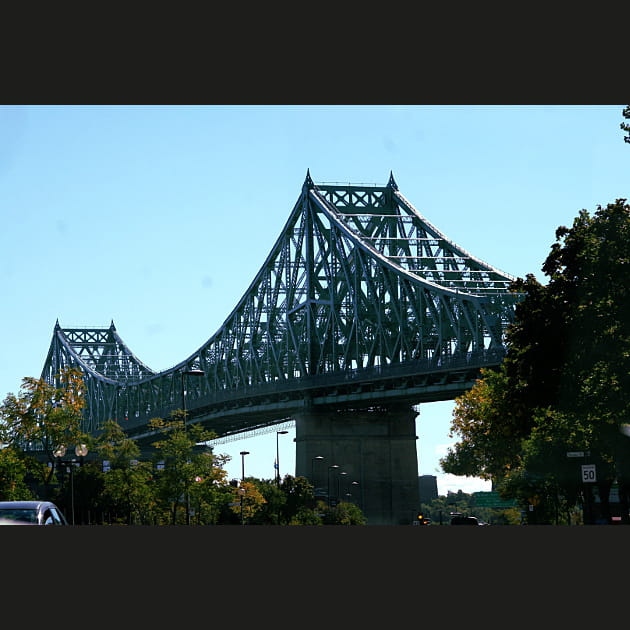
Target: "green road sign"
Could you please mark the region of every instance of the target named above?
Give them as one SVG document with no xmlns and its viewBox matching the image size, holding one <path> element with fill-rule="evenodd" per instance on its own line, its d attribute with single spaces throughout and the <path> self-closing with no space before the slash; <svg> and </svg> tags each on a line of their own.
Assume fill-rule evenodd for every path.
<svg viewBox="0 0 630 630">
<path fill-rule="evenodd" d="M 497 491 L 488 491 L 486 492 L 477 492 L 473 493 L 475 507 L 502 508 L 517 507 L 516 499 L 502 499 Z"/>
</svg>

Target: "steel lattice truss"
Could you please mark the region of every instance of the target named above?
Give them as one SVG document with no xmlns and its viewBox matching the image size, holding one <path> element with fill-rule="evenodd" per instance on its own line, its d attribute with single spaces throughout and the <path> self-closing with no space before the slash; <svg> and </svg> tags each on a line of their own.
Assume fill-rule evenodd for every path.
<svg viewBox="0 0 630 630">
<path fill-rule="evenodd" d="M 107 418 L 148 417 L 180 406 L 186 370 L 201 369 L 206 374 L 187 383 L 191 401 L 230 396 L 261 386 L 317 378 L 359 370 L 378 369 L 381 375 L 397 366 L 414 364 L 436 365 L 467 356 L 502 352 L 505 327 L 513 320 L 514 306 L 520 297 L 509 290 L 513 278 L 466 252 L 426 220 L 399 191 L 392 175 L 386 186 L 366 185 L 315 184 L 308 173 L 300 195 L 275 245 L 248 289 L 220 329 L 189 358 L 168 371 L 155 373 L 139 361 L 125 346 L 112 325 L 107 329 L 62 329 L 57 323 L 43 376 L 50 380 L 64 365 L 80 365 L 87 377 L 89 402 L 85 429 L 93 431 Z"/>
</svg>

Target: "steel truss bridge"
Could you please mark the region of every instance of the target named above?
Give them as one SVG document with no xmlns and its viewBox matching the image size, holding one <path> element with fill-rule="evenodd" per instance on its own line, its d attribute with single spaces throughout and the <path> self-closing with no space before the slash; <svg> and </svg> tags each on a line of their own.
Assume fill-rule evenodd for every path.
<svg viewBox="0 0 630 630">
<path fill-rule="evenodd" d="M 505 353 L 504 331 L 514 318 L 514 308 L 520 297 L 509 288 L 514 278 L 480 260 L 450 240 L 415 209 L 399 190 L 392 173 L 386 185 L 314 183 L 308 171 L 299 196 L 281 233 L 252 283 L 221 327 L 190 356 L 168 370 L 156 372 L 143 363 L 126 345 L 113 325 L 101 328 L 63 328 L 57 320 L 41 377 L 54 384 L 62 368 L 79 367 L 84 375 L 87 399 L 82 429 L 96 435 L 106 419 L 117 419 L 130 437 L 145 445 L 154 438 L 146 423 L 153 417 L 168 417 L 176 409 L 186 408 L 189 423 L 201 423 L 222 438 L 257 431 L 290 420 L 293 415 L 312 408 L 366 408 L 397 402 L 413 404 L 454 398 L 471 387 L 481 368 L 499 365 Z"/>
</svg>

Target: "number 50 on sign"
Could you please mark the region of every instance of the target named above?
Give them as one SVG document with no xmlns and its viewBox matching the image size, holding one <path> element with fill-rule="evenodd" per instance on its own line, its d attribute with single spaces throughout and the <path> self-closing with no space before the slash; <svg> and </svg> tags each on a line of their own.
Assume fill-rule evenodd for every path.
<svg viewBox="0 0 630 630">
<path fill-rule="evenodd" d="M 593 463 L 588 465 L 581 465 L 582 481 L 585 482 L 597 482 L 596 475 L 596 467 Z"/>
</svg>

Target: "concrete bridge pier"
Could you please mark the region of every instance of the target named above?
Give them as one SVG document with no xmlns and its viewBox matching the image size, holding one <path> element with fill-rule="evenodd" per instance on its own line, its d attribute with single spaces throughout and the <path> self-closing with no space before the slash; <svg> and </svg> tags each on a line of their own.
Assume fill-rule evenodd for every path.
<svg viewBox="0 0 630 630">
<path fill-rule="evenodd" d="M 329 497 L 332 502 L 343 500 L 354 502 L 361 508 L 369 525 L 411 525 L 420 506 L 419 493 L 415 419 L 418 415 L 411 405 L 388 404 L 368 408 L 313 410 L 296 415 L 296 475 L 308 478 L 316 489 L 316 495 Z M 335 464 L 339 468 L 329 468 Z"/>
</svg>

